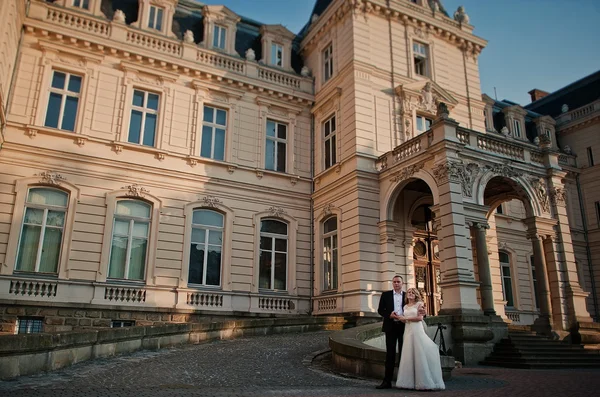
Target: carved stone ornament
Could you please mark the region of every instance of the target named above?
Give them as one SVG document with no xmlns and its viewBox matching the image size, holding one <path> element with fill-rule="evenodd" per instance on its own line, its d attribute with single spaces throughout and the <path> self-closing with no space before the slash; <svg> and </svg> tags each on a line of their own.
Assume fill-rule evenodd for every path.
<svg viewBox="0 0 600 397">
<path fill-rule="evenodd" d="M 323 217 L 331 215 L 334 209 L 336 209 L 336 207 L 331 203 L 329 203 L 323 208 L 322 213 Z"/>
<path fill-rule="evenodd" d="M 282 215 L 286 214 L 286 211 L 281 207 L 271 206 L 268 210 L 272 215 L 273 216 L 277 217 L 281 217 Z"/>
<path fill-rule="evenodd" d="M 570 146 L 569 145 L 565 145 L 564 147 L 564 151 L 565 153 L 570 155 L 571 153 L 572 155 L 572 150 Z"/>
<path fill-rule="evenodd" d="M 514 178 L 521 177 L 523 174 L 520 172 L 516 171 L 511 167 L 506 164 L 496 164 L 496 165 L 489 167 L 491 166 L 487 166 L 485 167 L 493 173 L 499 175 L 497 176 L 502 176 L 510 178 Z"/>
<path fill-rule="evenodd" d="M 147 193 L 148 195 L 149 191 L 143 187 L 137 184 L 127 185 L 121 188 L 129 191 L 125 194 L 128 196 L 133 197 L 143 198 Z"/>
<path fill-rule="evenodd" d="M 567 197 L 567 193 L 565 189 L 561 188 L 554 187 L 550 189 L 549 193 L 549 197 L 550 201 L 553 205 L 562 206 L 566 206 Z"/>
<path fill-rule="evenodd" d="M 436 104 L 437 96 L 433 92 L 431 83 L 427 82 L 421 92 L 421 100 L 420 104 L 423 110 L 427 111 L 431 113 L 434 113 L 436 109 Z"/>
<path fill-rule="evenodd" d="M 183 36 L 183 41 L 186 43 L 193 44 L 194 42 L 194 35 L 192 31 L 190 30 L 186 30 Z"/>
<path fill-rule="evenodd" d="M 549 200 L 548 193 L 546 185 L 546 181 L 542 178 L 536 177 L 531 177 L 529 181 L 541 206 L 543 211 L 548 212 L 549 210 Z"/>
<path fill-rule="evenodd" d="M 37 175 L 38 176 L 40 177 L 40 182 L 43 183 L 56 186 L 60 185 L 62 181 L 66 181 L 66 178 L 59 174 L 55 172 L 51 171 L 45 171 Z"/>
<path fill-rule="evenodd" d="M 250 48 L 246 51 L 245 56 L 246 60 L 251 61 L 255 61 L 256 57 L 255 51 L 251 48 Z"/>
<path fill-rule="evenodd" d="M 461 24 L 469 24 L 470 20 L 470 19 L 463 6 L 459 6 L 457 10 L 454 14 L 454 19 Z"/>
<path fill-rule="evenodd" d="M 508 138 L 509 136 L 510 138 L 510 132 L 508 128 L 509 127 L 504 126 L 504 128 L 503 126 L 500 132 L 503 136 Z"/>
<path fill-rule="evenodd" d="M 126 23 L 126 19 L 125 15 L 123 11 L 119 9 L 117 9 L 114 13 L 113 17 L 113 21 L 119 23 L 125 24 Z"/>
<path fill-rule="evenodd" d="M 410 178 L 411 177 L 416 173 L 422 169 L 424 168 L 424 162 L 419 163 L 411 165 L 404 168 L 394 174 L 391 180 L 394 183 L 400 182 Z"/>
<path fill-rule="evenodd" d="M 307 66 L 303 66 L 301 70 L 301 75 L 304 77 L 309 77 L 310 75 L 310 70 Z"/>
<path fill-rule="evenodd" d="M 465 197 L 472 197 L 473 187 L 473 183 L 480 168 L 479 164 L 473 163 L 466 164 L 456 161 L 448 161 L 439 165 L 433 169 L 434 175 L 439 184 L 448 181 L 456 182 L 461 184 L 462 192 Z"/>
<path fill-rule="evenodd" d="M 439 102 L 437 106 L 437 112 L 436 114 L 437 118 L 446 119 L 449 117 L 449 111 L 447 105 L 443 102 Z"/>
<path fill-rule="evenodd" d="M 208 207 L 215 208 L 219 205 L 223 204 L 222 203 L 219 199 L 213 196 L 208 195 L 208 196 L 203 197 L 202 201 L 205 206 Z"/>
</svg>

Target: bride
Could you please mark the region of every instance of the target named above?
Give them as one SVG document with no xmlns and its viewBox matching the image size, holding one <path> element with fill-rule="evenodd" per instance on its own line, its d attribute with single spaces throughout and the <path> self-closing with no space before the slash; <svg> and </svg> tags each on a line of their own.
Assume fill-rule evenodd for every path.
<svg viewBox="0 0 600 397">
<path fill-rule="evenodd" d="M 428 390 L 441 390 L 445 389 L 445 385 L 443 381 L 438 347 L 429 337 L 424 331 L 423 316 L 418 314 L 418 310 L 423 304 L 420 293 L 417 288 L 409 288 L 406 294 L 406 304 L 404 307 L 404 315 L 400 317 L 400 320 L 406 323 L 397 381 L 396 387 L 405 389 Z"/>
</svg>

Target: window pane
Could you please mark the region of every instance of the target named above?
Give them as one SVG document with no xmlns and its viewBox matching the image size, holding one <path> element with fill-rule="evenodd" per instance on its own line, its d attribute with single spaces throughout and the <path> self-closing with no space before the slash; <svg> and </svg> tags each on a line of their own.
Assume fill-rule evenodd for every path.
<svg viewBox="0 0 600 397">
<path fill-rule="evenodd" d="M 277 127 L 277 134 L 278 138 L 282 139 L 286 139 L 287 135 L 287 126 L 284 124 L 278 124 Z"/>
<path fill-rule="evenodd" d="M 75 93 L 79 93 L 81 89 L 81 82 L 82 80 L 80 76 L 72 75 L 69 78 L 68 91 L 74 92 Z"/>
<path fill-rule="evenodd" d="M 507 254 L 503 252 L 499 252 L 499 258 L 500 262 L 507 263 L 509 263 L 509 258 L 508 254 Z"/>
<path fill-rule="evenodd" d="M 270 170 L 274 170 L 275 168 L 275 142 L 269 139 L 266 141 L 265 156 L 265 169 Z"/>
<path fill-rule="evenodd" d="M 271 62 L 273 65 L 277 65 L 277 45 L 273 44 L 272 43 L 271 50 Z"/>
<path fill-rule="evenodd" d="M 212 140 L 212 128 L 207 126 L 203 126 L 202 134 L 201 147 L 200 156 L 203 157 L 207 158 L 211 158 Z"/>
<path fill-rule="evenodd" d="M 283 252 L 287 252 L 287 241 L 286 239 L 282 239 L 276 238 L 275 241 L 275 251 Z"/>
<path fill-rule="evenodd" d="M 39 243 L 41 228 L 38 226 L 23 225 L 22 233 L 19 248 L 19 252 L 16 265 L 16 270 L 27 271 L 35 271 L 35 265 Z"/>
<path fill-rule="evenodd" d="M 70 131 L 74 131 L 78 105 L 78 97 L 67 96 L 65 103 L 65 106 L 61 128 L 61 129 Z"/>
<path fill-rule="evenodd" d="M 64 225 L 64 221 L 65 213 L 62 211 L 50 211 L 52 210 L 48 211 L 47 222 L 47 226 L 61 227 L 61 229 Z"/>
<path fill-rule="evenodd" d="M 261 222 L 261 232 L 264 232 L 278 234 L 287 235 L 287 224 L 279 221 L 273 220 L 264 220 L 262 221 Z"/>
<path fill-rule="evenodd" d="M 220 48 L 223 49 L 225 48 L 226 33 L 226 29 L 225 28 L 221 28 L 220 31 L 221 33 L 219 45 Z"/>
<path fill-rule="evenodd" d="M 127 246 L 127 237 L 121 237 L 113 236 L 111 250 L 111 255 L 109 265 L 109 278 L 124 278 L 125 264 L 126 260 Z"/>
<path fill-rule="evenodd" d="M 115 220 L 113 231 L 113 235 L 120 236 L 128 236 L 129 234 L 129 228 L 130 222 L 128 221 L 119 220 Z"/>
<path fill-rule="evenodd" d="M 150 212 L 151 206 L 143 202 L 135 200 L 122 200 L 118 202 L 117 201 L 116 214 L 129 216 L 141 218 L 150 218 Z"/>
<path fill-rule="evenodd" d="M 267 120 L 266 132 L 267 136 L 275 137 L 275 122 L 271 121 L 272 120 Z"/>
<path fill-rule="evenodd" d="M 207 259 L 206 285 L 211 285 L 216 286 L 220 285 L 221 256 L 221 248 L 214 246 L 209 246 L 209 249 Z"/>
<path fill-rule="evenodd" d="M 275 272 L 274 289 L 282 290 L 286 290 L 286 278 L 287 256 L 285 253 L 275 253 Z"/>
<path fill-rule="evenodd" d="M 209 122 L 213 122 L 214 112 L 214 108 L 213 108 L 206 106 L 204 108 L 204 113 L 203 120 Z"/>
<path fill-rule="evenodd" d="M 189 283 L 200 284 L 202 283 L 202 278 L 204 263 L 204 257 L 205 251 L 204 244 L 192 244 L 190 250 L 190 258 L 188 280 Z"/>
<path fill-rule="evenodd" d="M 148 102 L 146 107 L 150 109 L 157 110 L 158 110 L 159 99 L 159 95 L 150 93 L 148 95 Z"/>
<path fill-rule="evenodd" d="M 265 251 L 261 251 L 260 257 L 259 270 L 259 288 L 271 289 L 271 252 Z"/>
<path fill-rule="evenodd" d="M 134 237 L 143 238 L 147 238 L 148 236 L 149 224 L 144 222 L 134 222 L 132 234 Z"/>
<path fill-rule="evenodd" d="M 217 212 L 209 210 L 194 210 L 193 216 L 192 223 L 196 224 L 212 226 L 219 227 L 223 227 L 223 223 L 224 219 L 223 215 Z"/>
<path fill-rule="evenodd" d="M 224 160 L 225 140 L 225 130 L 221 129 L 216 129 L 215 132 L 215 136 L 214 159 L 216 160 Z"/>
<path fill-rule="evenodd" d="M 336 131 L 336 118 L 334 117 L 333 116 L 330 120 L 331 127 L 331 131 L 334 132 Z"/>
<path fill-rule="evenodd" d="M 222 232 L 213 230 L 209 230 L 209 236 L 208 243 L 214 245 L 218 245 L 218 246 L 222 245 Z"/>
<path fill-rule="evenodd" d="M 43 209 L 26 208 L 25 216 L 24 219 L 24 223 L 27 224 L 41 225 L 43 221 L 44 211 Z"/>
<path fill-rule="evenodd" d="M 150 28 L 154 28 L 155 24 L 154 24 L 156 9 L 155 7 L 151 6 L 150 8 L 150 12 L 148 25 Z"/>
<path fill-rule="evenodd" d="M 156 29 L 160 31 L 162 30 L 162 26 L 163 10 L 162 8 L 159 8 L 157 14 L 156 25 Z"/>
<path fill-rule="evenodd" d="M 425 126 L 426 130 L 429 130 L 431 126 L 432 122 L 433 121 L 429 119 L 425 119 Z"/>
<path fill-rule="evenodd" d="M 326 138 L 330 133 L 331 131 L 330 126 L 331 128 L 331 126 L 329 122 L 326 122 L 324 125 L 324 134 Z"/>
<path fill-rule="evenodd" d="M 332 266 L 332 277 L 331 288 L 336 289 L 337 289 L 338 281 L 337 282 L 338 276 L 338 266 L 337 249 L 333 251 L 332 258 L 333 263 Z M 334 238 L 334 246 L 336 245 L 335 242 L 337 239 Z"/>
<path fill-rule="evenodd" d="M 141 127 L 143 114 L 140 112 L 132 109 L 129 131 L 128 142 L 133 143 L 140 144 Z"/>
<path fill-rule="evenodd" d="M 273 240 L 271 237 L 261 237 L 260 240 L 260 249 L 263 250 L 272 250 L 273 244 L 272 246 Z"/>
<path fill-rule="evenodd" d="M 143 144 L 147 146 L 154 146 L 155 144 L 156 121 L 157 115 L 153 114 L 146 114 L 146 120 L 144 128 Z"/>
<path fill-rule="evenodd" d="M 424 124 L 424 122 L 423 117 L 419 116 L 417 116 L 417 130 L 420 131 L 425 131 Z"/>
<path fill-rule="evenodd" d="M 277 145 L 277 171 L 284 172 L 286 171 L 286 144 L 282 142 L 278 142 Z"/>
<path fill-rule="evenodd" d="M 204 244 L 205 242 L 206 235 L 206 231 L 205 229 L 197 228 L 192 228 L 192 235 L 191 240 L 192 244 L 201 243 L 199 244 Z"/>
<path fill-rule="evenodd" d="M 53 75 L 52 84 L 51 84 L 53 88 L 64 89 L 65 87 L 66 78 L 66 74 L 59 72 L 55 71 Z"/>
<path fill-rule="evenodd" d="M 337 230 L 337 218 L 335 217 L 330 217 L 324 224 L 324 234 Z"/>
<path fill-rule="evenodd" d="M 213 32 L 213 47 L 218 47 L 219 43 L 219 36 L 220 28 L 217 26 L 215 26 Z"/>
<path fill-rule="evenodd" d="M 225 126 L 226 124 L 226 118 L 227 112 L 223 110 L 219 109 L 217 109 L 216 112 L 216 124 L 217 124 Z"/>
<path fill-rule="evenodd" d="M 58 122 L 60 114 L 61 107 L 62 95 L 55 93 L 50 93 L 45 122 L 44 125 L 48 127 L 58 128 Z"/>
<path fill-rule="evenodd" d="M 331 152 L 330 154 L 331 146 L 331 142 L 329 139 L 325 141 L 325 168 L 329 168 L 331 165 Z"/>
<path fill-rule="evenodd" d="M 337 162 L 336 155 L 336 137 L 335 135 L 331 137 L 331 159 L 332 163 L 330 164 L 334 164 Z"/>
<path fill-rule="evenodd" d="M 132 239 L 132 243 L 130 260 L 129 269 L 128 279 L 135 280 L 142 280 L 144 277 L 146 254 L 147 239 Z"/>
<path fill-rule="evenodd" d="M 502 266 L 502 272 L 504 277 L 509 277 L 510 279 L 510 267 L 508 266 Z"/>
<path fill-rule="evenodd" d="M 143 107 L 144 105 L 144 91 L 134 90 L 133 97 L 133 104 L 134 106 Z"/>
<path fill-rule="evenodd" d="M 89 7 L 89 0 L 83 0 L 83 8 L 88 9 Z"/>
<path fill-rule="evenodd" d="M 33 188 L 29 190 L 27 202 L 29 203 L 46 205 L 53 206 L 57 206 L 66 207 L 68 199 L 68 194 L 64 192 L 58 190 L 41 188 Z"/>
<path fill-rule="evenodd" d="M 58 263 L 62 239 L 62 230 L 55 228 L 46 228 L 45 231 L 39 270 L 41 272 L 52 273 L 56 273 L 58 267 Z"/>
</svg>

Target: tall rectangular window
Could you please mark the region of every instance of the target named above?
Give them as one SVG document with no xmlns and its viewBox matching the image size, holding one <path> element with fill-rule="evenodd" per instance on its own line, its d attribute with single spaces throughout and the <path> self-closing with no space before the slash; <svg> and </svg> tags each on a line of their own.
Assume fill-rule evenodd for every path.
<svg viewBox="0 0 600 397">
<path fill-rule="evenodd" d="M 216 48 L 224 50 L 226 45 L 226 39 L 227 29 L 224 27 L 218 25 L 214 25 L 213 34 L 213 47 Z"/>
<path fill-rule="evenodd" d="M 47 273 L 56 274 L 61 253 L 62 241 L 69 195 L 61 190 L 40 187 L 29 189 L 27 198 L 19 243 L 15 271 Z"/>
<path fill-rule="evenodd" d="M 227 123 L 227 111 L 225 110 L 208 106 L 204 106 L 202 132 L 200 155 L 202 157 L 218 160 L 224 160 L 225 144 L 225 138 Z"/>
<path fill-rule="evenodd" d="M 506 304 L 507 307 L 514 307 L 513 292 L 511 274 L 510 262 L 510 258 L 508 254 L 504 252 L 499 252 L 499 259 L 500 263 L 502 280 L 503 294 L 504 299 L 507 303 Z"/>
<path fill-rule="evenodd" d="M 338 248 L 337 217 L 334 216 L 326 220 L 323 225 L 323 275 L 324 281 L 323 288 L 325 291 L 330 290 L 336 290 L 338 282 Z"/>
<path fill-rule="evenodd" d="M 287 133 L 287 125 L 277 122 L 271 120 L 267 120 L 266 142 L 265 159 L 265 169 L 282 172 L 286 172 Z"/>
<path fill-rule="evenodd" d="M 596 201 L 595 204 L 596 214 L 597 220 L 597 224 L 600 229 L 600 201 Z"/>
<path fill-rule="evenodd" d="M 89 0 L 73 0 L 73 6 L 76 7 L 84 9 L 89 9 Z"/>
<path fill-rule="evenodd" d="M 414 70 L 415 74 L 422 76 L 428 76 L 429 72 L 429 56 L 428 45 L 418 42 L 413 42 L 413 54 Z"/>
<path fill-rule="evenodd" d="M 322 51 L 323 71 L 323 82 L 328 81 L 332 77 L 333 73 L 333 61 L 332 44 L 330 44 Z"/>
<path fill-rule="evenodd" d="M 286 223 L 272 219 L 261 220 L 260 237 L 259 282 L 259 288 L 270 290 L 287 290 L 287 267 L 288 245 L 288 226 Z"/>
<path fill-rule="evenodd" d="M 593 154 L 592 147 L 587 147 L 586 149 L 588 160 L 588 166 L 590 167 L 594 166 L 594 158 Z"/>
<path fill-rule="evenodd" d="M 48 103 L 44 125 L 48 127 L 56 128 L 70 131 L 74 131 L 81 88 L 82 78 L 81 76 L 59 71 L 54 71 L 53 73 Z"/>
<path fill-rule="evenodd" d="M 327 120 L 323 123 L 324 155 L 324 165 L 325 169 L 329 168 L 337 162 L 337 156 L 336 149 L 337 145 L 336 140 L 337 140 L 336 127 L 336 118 L 337 117 L 333 116 Z"/>
<path fill-rule="evenodd" d="M 271 46 L 271 64 L 277 66 L 282 67 L 283 65 L 283 48 L 281 45 L 273 43 Z"/>
<path fill-rule="evenodd" d="M 204 209 L 199 209 L 193 211 L 192 222 L 192 229 L 188 283 L 212 286 L 219 286 L 221 279 L 221 264 L 223 241 L 224 215 L 215 211 Z"/>
<path fill-rule="evenodd" d="M 514 119 L 513 122 L 513 133 L 514 137 L 519 138 L 521 138 L 522 134 L 521 129 L 521 122 L 518 120 Z"/>
<path fill-rule="evenodd" d="M 140 200 L 119 200 L 116 205 L 114 220 L 113 232 L 110 256 L 108 277 L 114 279 L 143 280 L 145 275 L 145 270 L 152 206 Z"/>
<path fill-rule="evenodd" d="M 163 8 L 158 7 L 154 6 L 150 6 L 150 11 L 148 23 L 148 26 L 150 29 L 154 29 L 158 31 L 162 31 L 162 27 L 163 15 L 164 11 Z"/>
<path fill-rule="evenodd" d="M 417 121 L 416 129 L 419 134 L 427 131 L 431 128 L 432 120 L 423 116 L 417 115 L 416 119 Z"/>
<path fill-rule="evenodd" d="M 155 146 L 159 100 L 160 95 L 140 90 L 134 90 L 133 97 L 130 123 L 129 130 L 128 142 L 148 146 Z"/>
</svg>

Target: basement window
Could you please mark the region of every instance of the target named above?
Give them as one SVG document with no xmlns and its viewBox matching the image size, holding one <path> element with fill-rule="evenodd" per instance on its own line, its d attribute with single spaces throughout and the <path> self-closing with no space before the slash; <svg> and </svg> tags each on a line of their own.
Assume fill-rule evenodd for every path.
<svg viewBox="0 0 600 397">
<path fill-rule="evenodd" d="M 16 327 L 15 334 L 22 334 L 39 333 L 43 332 L 43 319 L 38 317 L 18 317 Z"/>
</svg>

